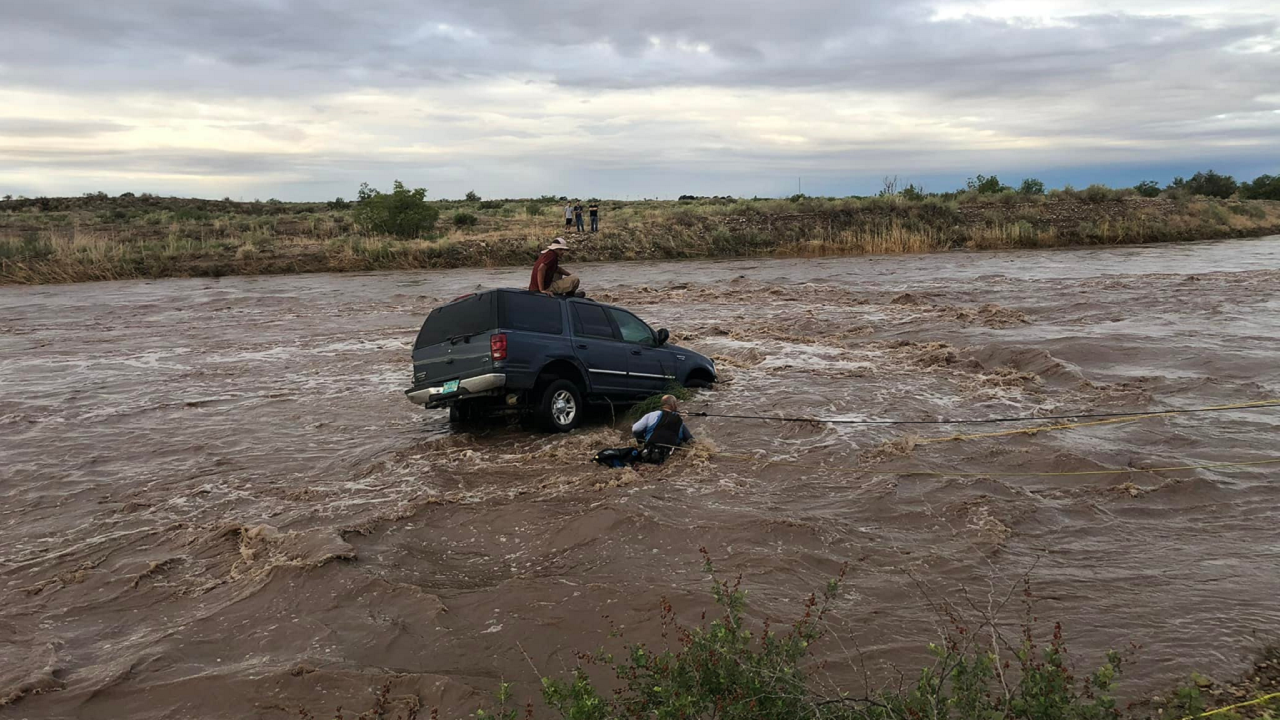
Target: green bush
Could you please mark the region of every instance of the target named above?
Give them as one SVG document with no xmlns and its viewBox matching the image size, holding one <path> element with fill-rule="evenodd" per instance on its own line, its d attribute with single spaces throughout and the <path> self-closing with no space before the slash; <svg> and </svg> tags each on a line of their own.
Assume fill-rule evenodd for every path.
<svg viewBox="0 0 1280 720">
<path fill-rule="evenodd" d="M 482 199 L 479 195 L 472 190 L 467 192 L 465 196 L 465 200 L 469 202 L 478 202 Z"/>
<path fill-rule="evenodd" d="M 477 206 L 481 210 L 487 210 L 500 209 L 506 206 L 506 202 L 502 200 L 486 200 L 484 201 L 480 201 Z"/>
<path fill-rule="evenodd" d="M 1252 181 L 1241 184 L 1240 193 L 1241 198 L 1255 199 L 1280 200 L 1280 176 L 1275 176 L 1264 174 Z"/>
<path fill-rule="evenodd" d="M 1177 176 L 1169 188 L 1183 190 L 1191 194 L 1225 199 L 1231 197 L 1239 188 L 1238 184 L 1231 176 L 1221 175 L 1211 170 L 1203 172 L 1197 172 L 1189 181 Z"/>
<path fill-rule="evenodd" d="M 527 216 L 532 217 L 538 216 L 542 214 L 543 207 L 544 206 L 536 202 L 531 202 L 525 205 L 525 212 Z"/>
<path fill-rule="evenodd" d="M 902 198 L 913 202 L 922 201 L 926 196 L 923 186 L 918 186 L 914 184 L 909 184 L 901 190 L 900 194 Z"/>
<path fill-rule="evenodd" d="M 1161 192 L 1159 184 L 1155 181 L 1147 180 L 1139 183 L 1132 188 L 1142 197 L 1147 198 L 1154 198 L 1159 196 Z"/>
<path fill-rule="evenodd" d="M 456 212 L 452 218 L 452 222 L 455 227 L 462 228 L 470 228 L 476 226 L 478 219 L 475 215 L 465 212 Z"/>
<path fill-rule="evenodd" d="M 1003 185 L 995 175 L 988 177 L 983 175 L 979 175 L 975 178 L 971 178 L 967 181 L 966 186 L 968 190 L 981 194 L 996 194 L 1011 190 L 1008 186 Z"/>
<path fill-rule="evenodd" d="M 1046 190 L 1044 183 L 1038 179 L 1034 178 L 1025 178 L 1017 191 L 1020 195 L 1035 196 L 1044 195 Z"/>
<path fill-rule="evenodd" d="M 1092 184 L 1080 193 L 1081 198 L 1086 201 L 1096 203 L 1116 199 L 1116 195 L 1112 189 L 1102 184 Z"/>
<path fill-rule="evenodd" d="M 392 193 L 383 193 L 365 183 L 361 185 L 357 203 L 353 216 L 355 223 L 368 232 L 392 235 L 403 238 L 415 238 L 433 229 L 439 217 L 439 210 L 425 200 L 426 190 L 421 188 L 409 190 L 397 179 Z"/>
<path fill-rule="evenodd" d="M 992 619 L 974 630 L 955 621 L 941 643 L 929 647 L 935 661 L 912 682 L 859 699 L 840 692 L 830 696 L 818 692 L 811 679 L 813 645 L 824 637 L 826 614 L 839 595 L 844 573 L 805 601 L 802 616 L 776 633 L 767 621 L 755 630 L 746 617 L 746 593 L 738 582 L 719 581 L 709 559 L 705 562 L 720 617 L 690 629 L 678 625 L 672 606 L 663 599 L 660 620 L 664 629 L 673 628 L 677 646 L 657 652 L 642 645 L 628 645 L 621 659 L 603 651 L 583 656 L 587 663 L 611 670 L 619 685 L 612 693 L 602 693 L 583 666 L 562 678 L 542 678 L 542 699 L 555 714 L 566 720 L 614 720 L 623 718 L 665 720 L 712 718 L 723 720 L 1110 720 L 1121 717 L 1112 693 L 1122 660 L 1118 653 L 1108 653 L 1107 662 L 1095 671 L 1077 678 L 1058 625 L 1050 637 L 1038 642 L 1028 625 L 1020 643 L 978 640 L 976 633 L 997 634 Z M 499 686 L 495 709 L 476 712 L 479 719 L 509 720 L 532 717 L 532 709 L 515 704 L 509 684 Z"/>
</svg>

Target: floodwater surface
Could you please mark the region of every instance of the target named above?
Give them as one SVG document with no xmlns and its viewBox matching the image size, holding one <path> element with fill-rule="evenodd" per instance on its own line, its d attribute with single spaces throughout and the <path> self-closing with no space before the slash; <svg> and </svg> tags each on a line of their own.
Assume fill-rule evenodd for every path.
<svg viewBox="0 0 1280 720">
<path fill-rule="evenodd" d="M 523 286 L 527 268 L 131 282 L 0 288 L 0 718 L 281 718 L 366 711 L 384 683 L 402 715 L 417 701 L 448 719 L 472 713 L 506 678 L 523 697 L 536 698 L 537 676 L 574 668 L 578 653 L 630 641 L 659 642 L 660 600 L 668 597 L 682 622 L 696 623 L 710 601 L 699 549 L 705 547 L 725 577 L 741 576 L 753 618 L 796 618 L 807 594 L 850 565 L 830 618 L 831 637 L 814 647 L 828 681 L 857 694 L 915 668 L 947 620 L 935 608 L 950 599 L 967 623 L 1030 579 L 1039 621 L 1060 621 L 1081 667 L 1137 643 L 1126 695 L 1142 698 L 1192 670 L 1230 676 L 1280 627 L 1280 464 L 1145 473 L 1148 468 L 1263 461 L 1280 455 L 1276 409 L 1243 409 L 939 442 L 934 437 L 1013 430 L 1014 425 L 865 426 L 690 418 L 699 446 L 658 469 L 610 471 L 588 463 L 595 451 L 629 441 L 622 410 L 565 436 L 535 435 L 516 426 L 451 429 L 443 411 L 423 411 L 405 400 L 411 341 L 432 306 L 476 288 Z M 1244 403 L 1280 397 L 1280 238 L 1120 249 L 825 259 L 574 265 L 592 296 L 630 308 L 681 344 L 715 358 L 725 381 L 686 404 L 692 412 L 912 420 L 1159 410 Z M 1026 612 L 1015 599 L 999 618 L 1015 627 Z M 1125 474 L 1045 475 L 1124 468 Z"/>
</svg>

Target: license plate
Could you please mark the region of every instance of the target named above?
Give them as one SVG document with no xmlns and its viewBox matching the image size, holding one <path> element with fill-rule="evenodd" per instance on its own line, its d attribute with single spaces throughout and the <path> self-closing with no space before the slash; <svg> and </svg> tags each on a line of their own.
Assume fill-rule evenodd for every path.
<svg viewBox="0 0 1280 720">
<path fill-rule="evenodd" d="M 443 395 L 444 394 L 452 393 L 458 391 L 459 387 L 460 381 L 456 380 L 446 382 L 443 386 L 442 391 Z"/>
</svg>

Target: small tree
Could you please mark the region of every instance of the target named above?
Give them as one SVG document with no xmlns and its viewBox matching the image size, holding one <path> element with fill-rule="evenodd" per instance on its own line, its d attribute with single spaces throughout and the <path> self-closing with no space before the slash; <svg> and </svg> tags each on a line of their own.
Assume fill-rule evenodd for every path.
<svg viewBox="0 0 1280 720">
<path fill-rule="evenodd" d="M 970 178 L 967 182 L 967 189 L 982 194 L 996 194 L 1010 190 L 1008 186 L 1003 185 L 995 175 L 988 177 L 980 174 L 975 178 Z"/>
<path fill-rule="evenodd" d="M 1240 190 L 1241 197 L 1249 199 L 1257 199 L 1280 200 L 1280 176 L 1274 176 L 1265 174 L 1258 177 L 1252 182 L 1246 182 L 1241 185 Z"/>
<path fill-rule="evenodd" d="M 478 202 L 482 199 L 479 195 L 472 190 L 467 192 L 465 196 L 465 200 L 469 202 Z"/>
<path fill-rule="evenodd" d="M 7 202 L 11 201 L 13 198 L 12 194 L 7 194 L 3 196 L 3 201 Z"/>
<path fill-rule="evenodd" d="M 1156 181 L 1149 180 L 1141 182 L 1134 186 L 1134 190 L 1142 197 L 1147 198 L 1154 198 L 1159 196 L 1162 190 Z"/>
<path fill-rule="evenodd" d="M 1178 176 L 1169 187 L 1175 189 L 1180 188 L 1193 195 L 1199 195 L 1224 199 L 1232 196 L 1239 188 L 1238 184 L 1231 176 L 1221 175 L 1211 170 L 1197 173 L 1188 181 Z"/>
<path fill-rule="evenodd" d="M 369 232 L 394 235 L 403 238 L 414 238 L 434 228 L 439 216 L 439 210 L 425 200 L 426 189 L 421 188 L 409 190 L 397 179 L 391 193 L 383 193 L 365 183 L 361 185 L 353 218 L 356 224 Z"/>
<path fill-rule="evenodd" d="M 1038 179 L 1034 178 L 1025 178 L 1017 191 L 1021 194 L 1030 196 L 1033 195 L 1044 195 L 1046 190 L 1044 183 Z"/>
</svg>

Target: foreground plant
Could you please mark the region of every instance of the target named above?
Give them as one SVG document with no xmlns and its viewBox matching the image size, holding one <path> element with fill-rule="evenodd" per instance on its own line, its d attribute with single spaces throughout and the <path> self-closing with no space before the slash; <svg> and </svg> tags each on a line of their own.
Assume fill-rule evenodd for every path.
<svg viewBox="0 0 1280 720">
<path fill-rule="evenodd" d="M 545 705 L 564 720 L 612 720 L 649 718 L 657 720 L 721 719 L 726 720 L 1102 720 L 1121 717 L 1111 693 L 1122 663 L 1119 653 L 1111 652 L 1102 666 L 1083 678 L 1074 676 L 1059 625 L 1042 647 L 1027 624 L 1018 646 L 1007 644 L 990 621 L 978 630 L 990 632 L 990 648 L 976 641 L 975 632 L 955 621 L 942 642 L 929 648 L 935 660 L 910 686 L 854 698 L 845 693 L 824 694 L 815 686 L 811 649 L 826 633 L 825 618 L 843 583 L 844 573 L 805 601 L 802 616 L 778 633 L 766 619 L 759 631 L 750 630 L 745 614 L 746 596 L 739 579 L 731 583 L 718 579 L 704 549 L 705 569 L 711 575 L 713 596 L 722 613 L 718 618 L 689 629 L 676 624 L 672 606 L 663 600 L 661 618 L 664 639 L 674 629 L 677 640 L 674 648 L 655 653 L 642 645 L 629 645 L 621 658 L 602 652 L 582 657 L 586 664 L 611 668 L 618 684 L 611 693 L 602 693 L 583 666 L 564 678 L 542 678 Z M 515 707 L 509 685 L 502 685 L 495 710 L 477 712 L 479 719 L 506 720 L 534 717 L 532 705 Z"/>
</svg>

